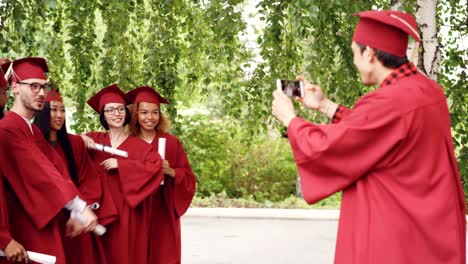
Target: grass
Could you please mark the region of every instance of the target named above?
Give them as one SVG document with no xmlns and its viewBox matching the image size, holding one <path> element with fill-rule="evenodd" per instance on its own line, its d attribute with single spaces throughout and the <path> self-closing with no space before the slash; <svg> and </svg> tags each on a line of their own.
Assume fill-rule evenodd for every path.
<svg viewBox="0 0 468 264">
<path fill-rule="evenodd" d="M 291 196 L 280 202 L 272 202 L 267 200 L 263 202 L 256 201 L 252 198 L 231 198 L 227 197 L 226 193 L 222 192 L 223 193 L 213 194 L 208 197 L 194 197 L 194 198 L 190 207 L 212 208 L 218 207 L 229 208 L 273 208 L 296 209 L 339 209 L 341 200 L 341 193 L 338 193 L 331 196 L 312 205 L 308 205 L 303 199 L 295 196 Z"/>
</svg>

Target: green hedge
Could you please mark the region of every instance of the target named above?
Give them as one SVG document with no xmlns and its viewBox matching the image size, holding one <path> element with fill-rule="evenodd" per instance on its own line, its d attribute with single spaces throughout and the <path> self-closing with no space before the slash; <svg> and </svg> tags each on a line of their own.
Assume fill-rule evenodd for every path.
<svg viewBox="0 0 468 264">
<path fill-rule="evenodd" d="M 252 135 L 238 120 L 226 119 L 213 120 L 201 114 L 186 116 L 179 116 L 177 124 L 179 124 L 180 138 L 183 143 L 194 171 L 198 178 L 198 189 L 197 196 L 204 197 L 225 192 L 228 198 L 248 198 L 259 202 L 270 201 L 281 201 L 292 195 L 295 195 L 295 188 L 296 168 L 289 144 L 286 139 L 280 138 L 276 135 Z"/>
</svg>

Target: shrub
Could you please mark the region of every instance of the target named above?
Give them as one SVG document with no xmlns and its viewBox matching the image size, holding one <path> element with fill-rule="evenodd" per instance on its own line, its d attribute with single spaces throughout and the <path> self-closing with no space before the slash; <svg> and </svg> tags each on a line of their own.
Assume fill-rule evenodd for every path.
<svg viewBox="0 0 468 264">
<path fill-rule="evenodd" d="M 266 135 L 252 136 L 248 129 L 242 126 L 241 122 L 229 118 L 214 120 L 202 114 L 194 114 L 192 115 L 178 116 L 177 124 L 181 133 L 179 137 L 183 143 L 194 171 L 198 179 L 198 197 L 205 197 L 223 192 L 230 198 L 251 198 L 260 202 L 269 200 L 278 201 L 295 194 L 295 188 L 296 168 L 288 142 L 283 139 Z"/>
</svg>

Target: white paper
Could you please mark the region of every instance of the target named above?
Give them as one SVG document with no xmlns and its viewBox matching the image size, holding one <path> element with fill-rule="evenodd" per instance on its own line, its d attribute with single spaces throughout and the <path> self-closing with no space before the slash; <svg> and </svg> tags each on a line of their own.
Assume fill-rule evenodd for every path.
<svg viewBox="0 0 468 264">
<path fill-rule="evenodd" d="M 97 150 L 105 152 L 110 154 L 119 156 L 123 157 L 128 158 L 128 153 L 125 151 L 120 150 L 106 146 L 105 146 L 101 144 L 95 144 Z"/>
<path fill-rule="evenodd" d="M 166 138 L 159 138 L 158 143 L 158 152 L 162 159 L 165 160 L 166 141 Z"/>
<path fill-rule="evenodd" d="M 101 236 L 107 232 L 105 231 L 107 231 L 105 227 L 99 224 L 98 224 L 94 230 L 95 231 L 93 231 L 96 235 Z"/>
<path fill-rule="evenodd" d="M 29 258 L 32 261 L 45 264 L 55 264 L 56 262 L 56 257 L 51 255 L 44 254 L 30 251 L 27 251 Z M 0 252 L 0 256 L 5 256 L 5 254 L 1 249 Z"/>
<path fill-rule="evenodd" d="M 80 214 L 74 211 L 72 211 L 70 217 L 73 218 L 77 219 L 82 223 L 86 225 L 89 224 Z M 94 230 L 93 231 L 96 235 L 101 236 L 107 231 L 105 227 L 99 224 L 98 224 Z"/>
<path fill-rule="evenodd" d="M 159 138 L 158 143 L 158 152 L 162 159 L 165 160 L 166 141 L 166 138 Z M 164 185 L 164 179 L 160 184 L 160 185 Z"/>
</svg>

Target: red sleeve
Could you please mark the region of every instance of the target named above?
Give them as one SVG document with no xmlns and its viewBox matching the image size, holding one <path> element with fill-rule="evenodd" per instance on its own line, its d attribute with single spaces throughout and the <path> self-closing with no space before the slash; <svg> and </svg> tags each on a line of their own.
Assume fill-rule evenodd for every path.
<svg viewBox="0 0 468 264">
<path fill-rule="evenodd" d="M 16 129 L 0 129 L 0 165 L 8 182 L 12 188 L 25 210 L 31 219 L 36 228 L 40 229 L 46 225 L 60 210 L 78 194 L 78 191 L 70 179 L 65 179 L 36 145 L 33 138 L 26 138 L 19 135 Z"/>
<path fill-rule="evenodd" d="M 4 178 L 0 177 L 0 249 L 4 249 L 10 242 L 12 240 L 9 229 L 8 212 L 7 206 L 5 200 L 3 186 L 3 179 Z"/>
<path fill-rule="evenodd" d="M 339 105 L 332 119 L 332 123 L 339 123 L 344 117 L 348 115 L 351 110 L 350 109 L 345 107 L 346 106 Z"/>
<path fill-rule="evenodd" d="M 391 102 L 378 95 L 370 94 L 361 99 L 343 121 L 337 124 L 325 125 L 317 125 L 299 118 L 293 119 L 288 128 L 288 136 L 298 168 L 305 200 L 310 203 L 316 202 L 338 191 L 342 190 L 364 176 L 406 136 L 406 125 L 402 122 L 398 111 L 392 107 Z"/>
<path fill-rule="evenodd" d="M 173 167 L 175 171 L 174 198 L 174 207 L 176 212 L 179 217 L 183 215 L 186 212 L 190 205 L 196 190 L 196 178 L 192 170 L 185 152 L 182 145 L 179 140 L 174 137 L 174 145 L 176 152 L 176 161 Z"/>
<path fill-rule="evenodd" d="M 99 205 L 92 207 L 94 212 L 97 216 L 100 224 L 106 225 L 117 219 L 118 215 L 117 210 L 107 185 L 103 184 L 104 178 L 103 174 L 95 166 L 89 155 L 83 140 L 80 136 L 70 135 L 69 137 L 73 147 L 77 169 L 79 182 L 78 187 L 79 187 L 80 195 L 86 201 L 88 205 Z"/>
<path fill-rule="evenodd" d="M 136 144 L 134 151 L 140 153 L 139 158 L 132 159 L 129 152 L 129 159 L 118 159 L 118 172 L 121 183 L 122 192 L 126 200 L 130 207 L 135 207 L 144 200 L 157 191 L 160 186 L 160 184 L 164 177 L 162 170 L 162 162 L 160 157 L 153 149 L 151 145 L 143 142 L 140 144 Z"/>
<path fill-rule="evenodd" d="M 76 167 L 78 176 L 78 188 L 80 192 L 80 197 L 87 202 L 88 205 L 94 203 L 99 202 L 102 193 L 101 182 L 100 176 L 94 164 L 90 158 L 83 140 L 80 136 L 70 135 L 69 134 L 69 138 L 72 145 L 73 151 L 75 158 Z"/>
</svg>

